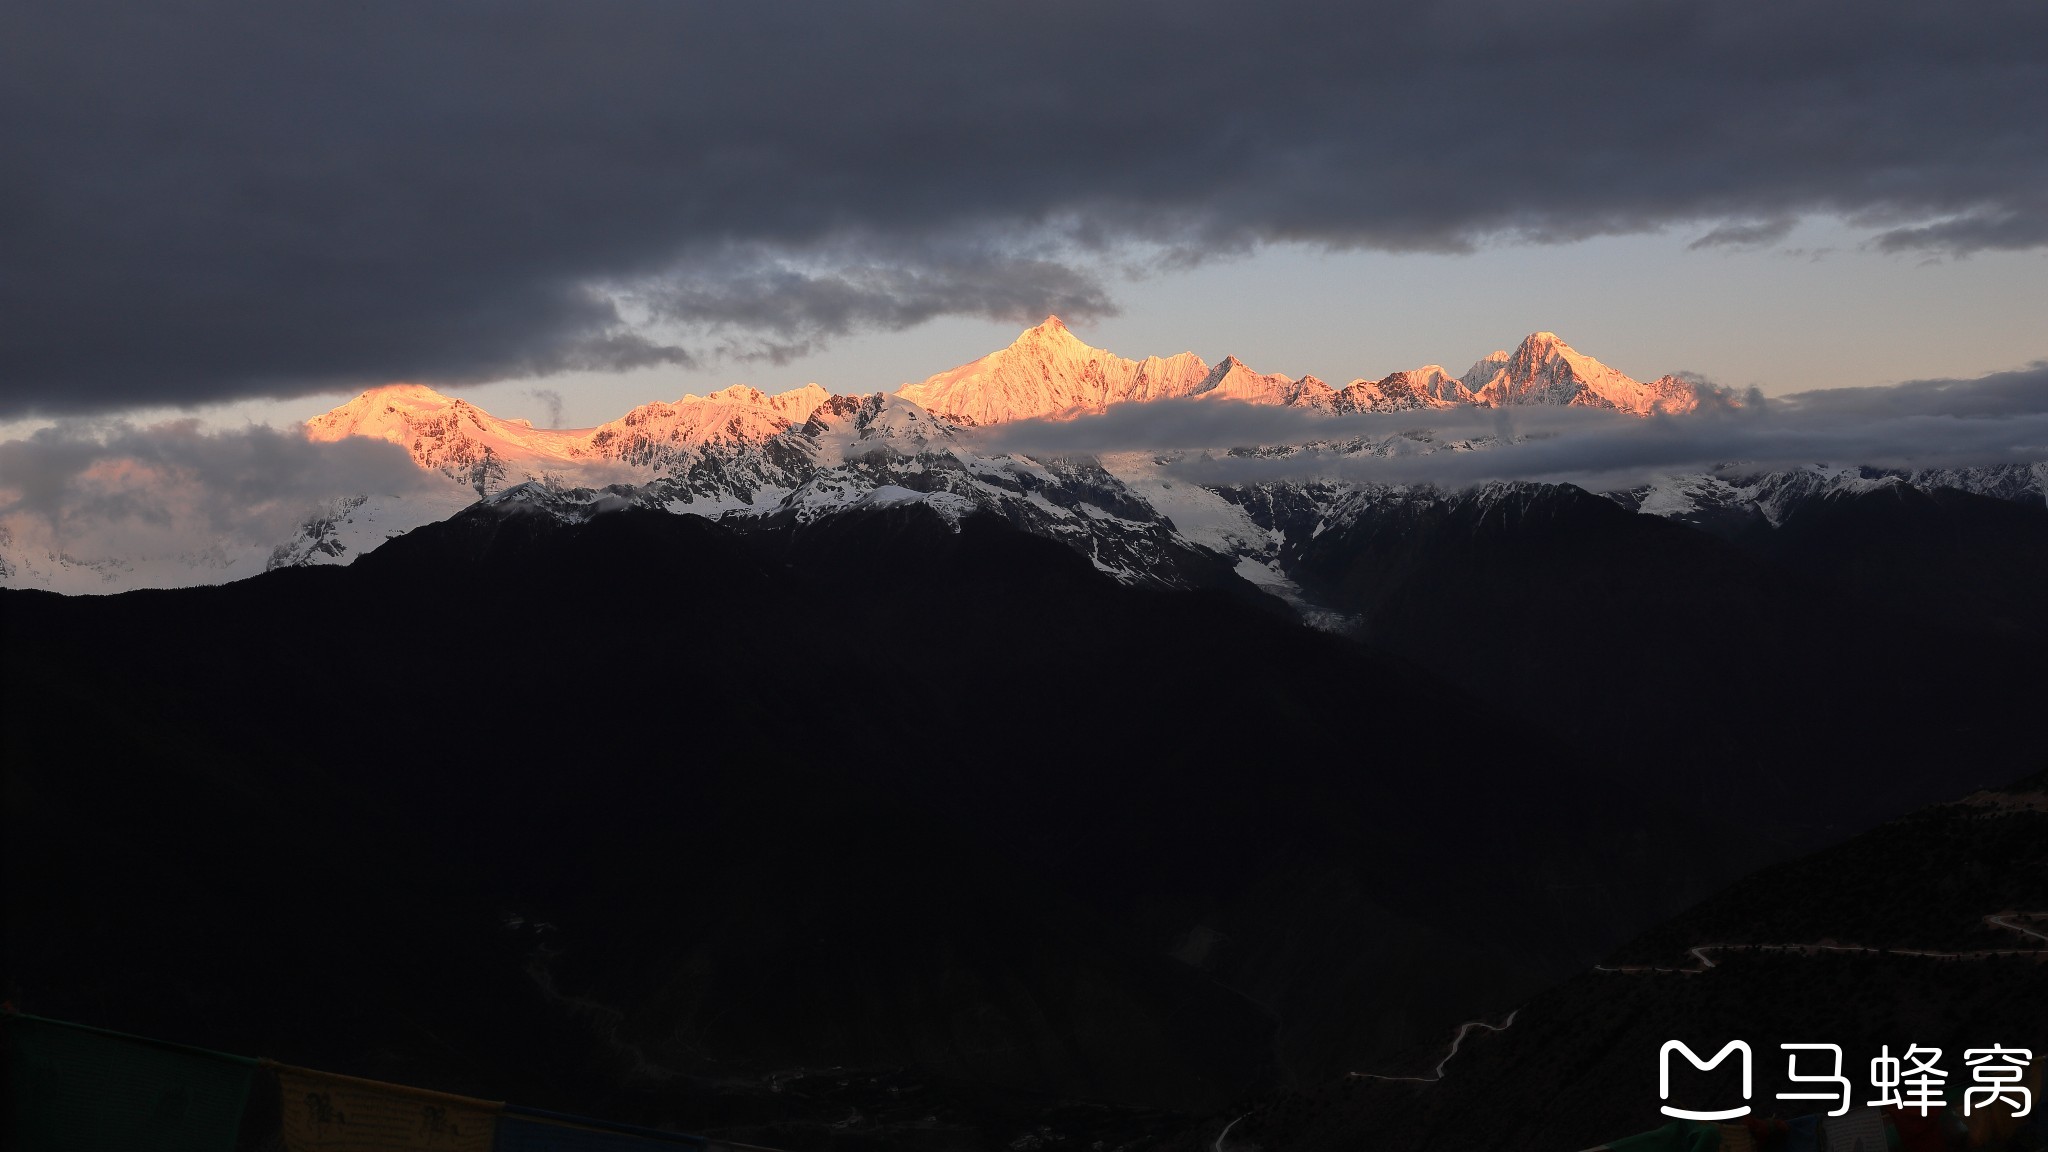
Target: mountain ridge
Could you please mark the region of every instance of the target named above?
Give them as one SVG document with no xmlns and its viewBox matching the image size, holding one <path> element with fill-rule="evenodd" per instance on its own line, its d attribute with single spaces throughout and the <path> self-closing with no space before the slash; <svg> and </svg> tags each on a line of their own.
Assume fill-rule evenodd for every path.
<svg viewBox="0 0 2048 1152">
<path fill-rule="evenodd" d="M 1738 406 L 1741 401 L 1726 389 L 1672 374 L 1642 383 L 1576 350 L 1551 331 L 1532 332 L 1513 352 L 1499 351 L 1483 359 L 1456 381 L 1437 363 L 1395 372 L 1376 381 L 1354 380 L 1352 386 L 1367 385 L 1350 404 L 1336 403 L 1338 394 L 1317 377 L 1259 373 L 1231 354 L 1211 368 L 1192 352 L 1135 362 L 1080 341 L 1057 316 L 1050 316 L 1004 349 L 897 389 L 897 393 L 949 418 L 981 425 L 1102 410 L 1113 404 L 1195 396 L 1209 396 L 1335 412 L 1459 406 L 1502 407 L 1536 404 L 1597 407 L 1643 416 L 1689 412 L 1708 405 Z"/>
<path fill-rule="evenodd" d="M 389 538 L 454 513 L 473 493 L 586 491 L 581 506 L 631 505 L 706 516 L 823 516 L 891 488 L 891 499 L 932 499 L 955 514 L 972 504 L 1067 544 L 1126 581 L 1179 586 L 1222 563 L 1261 587 L 1313 612 L 1288 571 L 1283 537 L 1315 526 L 1260 524 L 1255 510 L 1175 475 L 1184 453 L 1111 452 L 1057 457 L 993 448 L 977 427 L 1156 403 L 1237 402 L 1333 417 L 1373 413 L 1417 416 L 1520 406 L 1581 407 L 1649 417 L 1738 402 L 1723 389 L 1673 376 L 1639 383 L 1545 331 L 1481 360 L 1461 378 L 1436 363 L 1334 388 L 1313 375 L 1261 374 L 1232 354 L 1212 366 L 1191 352 L 1133 361 L 1085 344 L 1055 316 L 1022 333 L 1004 349 L 893 391 L 839 396 L 814 383 L 773 395 L 742 385 L 637 406 L 616 419 L 583 430 L 540 429 L 415 383 L 369 390 L 305 424 L 305 434 L 318 442 L 366 436 L 399 445 L 432 480 L 424 491 L 335 493 L 280 539 L 194 544 L 170 555 L 79 555 L 0 532 L 0 584 L 80 592 L 224 582 L 283 565 L 346 563 Z M 1856 484 L 1892 482 L 1955 487 L 2027 502 L 2048 491 L 2048 467 L 2020 465 L 1910 473 L 1816 465 L 1780 474 L 1679 474 L 1610 495 L 1633 510 L 1727 532 L 1760 519 L 1776 525 L 1792 503 Z M 1333 461 L 1491 448 L 1505 441 L 1496 435 L 1438 436 L 1425 427 L 1258 447 L 1212 446 L 1233 455 Z M 1320 506 L 1324 487 L 1377 499 L 1430 487 L 1310 480 L 1254 499 L 1301 507 Z"/>
</svg>

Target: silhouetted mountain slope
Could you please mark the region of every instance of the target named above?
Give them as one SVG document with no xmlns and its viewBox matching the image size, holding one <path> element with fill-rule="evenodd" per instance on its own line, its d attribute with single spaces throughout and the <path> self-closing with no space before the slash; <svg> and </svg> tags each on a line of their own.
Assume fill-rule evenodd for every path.
<svg viewBox="0 0 2048 1152">
<path fill-rule="evenodd" d="M 1615 954 L 1614 963 L 1685 963 L 1685 949 L 1712 941 L 1809 941 L 1827 939 L 1876 947 L 1962 951 L 2048 945 L 1986 921 L 1987 916 L 2010 910 L 2048 911 L 2048 773 L 2039 773 L 2012 785 L 1975 792 L 1959 800 L 1918 810 L 1824 851 L 1762 869 L 1633 940 Z"/>
<path fill-rule="evenodd" d="M 2048 1039 L 2048 942 L 1984 921 L 2001 912 L 2048 912 L 2048 792 L 2039 778 L 1916 812 L 1808 857 L 1764 869 L 1638 938 L 1607 961 L 1607 965 L 1661 964 L 1667 971 L 1587 971 L 1529 1000 L 1506 1031 L 1475 1033 L 1435 1083 L 1354 1080 L 1341 1087 L 1279 1096 L 1262 1103 L 1233 1131 L 1233 1141 L 1311 1152 L 1367 1146 L 1450 1152 L 1570 1152 L 1661 1125 L 1657 1056 L 1665 1040 L 1679 1039 L 1705 1056 L 1738 1038 L 1755 1050 L 1753 1106 L 1758 1115 L 1797 1116 L 1829 1105 L 1774 1099 L 1779 1092 L 1814 1089 L 1788 1083 L 1782 1042 L 1836 1043 L 1845 1049 L 1844 1069 L 1861 1104 L 1870 1097 L 1869 1061 L 1884 1044 L 1896 1055 L 1912 1044 L 1941 1048 L 1951 1102 L 1973 1081 L 1963 1063 L 1963 1049 L 1997 1044 L 2031 1049 L 2038 1060 Z M 1743 1104 L 1733 1062 L 1712 1074 L 1673 1074 L 1685 1107 L 1722 1108 Z M 1962 953 L 1954 957 L 1871 951 L 1714 949 L 1707 969 L 1687 950 L 1702 945 L 1819 945 Z M 1442 1053 L 1441 1047 L 1415 1057 L 1422 1073 Z M 2014 921 L 2041 932 L 2042 918 Z"/>
<path fill-rule="evenodd" d="M 1696 807 L 1813 843 L 1820 824 L 1845 829 L 2040 763 L 2039 739 L 2024 718 L 2048 681 L 2034 638 L 2048 581 L 2048 512 L 1954 492 L 1929 496 L 1902 486 L 1863 496 L 1834 496 L 1798 505 L 1783 524 L 1737 543 L 1661 518 L 1632 514 L 1613 502 L 1569 486 L 1501 485 L 1450 495 L 1427 492 L 1369 503 L 1313 535 L 1300 534 L 1283 561 L 1316 600 L 1360 617 L 1359 632 L 1372 645 L 1410 658 L 1506 714 L 1518 714 L 1618 763 L 1648 786 Z"/>
<path fill-rule="evenodd" d="M 1901 483 L 1867 490 L 1834 492 L 1792 503 L 1775 531 L 1754 525 L 1736 539 L 1765 557 L 1864 601 L 1911 618 L 1931 618 L 1947 628 L 2036 643 L 2048 640 L 2048 596 L 2042 593 L 2048 573 L 2048 506 L 1941 488 L 1926 490 Z"/>
<path fill-rule="evenodd" d="M 35 723 L 7 725 L 9 992 L 24 1009 L 362 1074 L 815 1147 L 881 1140 L 993 1146 L 1044 1115 L 1080 1130 L 1168 1131 L 1186 1124 L 1144 1109 L 1201 1113 L 1288 1079 L 1323 1080 L 1421 1044 L 1467 1014 L 1519 998 L 1588 960 L 1738 864 L 1667 851 L 1706 830 L 1638 798 L 1549 737 L 1498 722 L 1450 685 L 1231 593 L 1146 591 L 1117 584 L 1072 550 L 979 515 L 955 525 L 922 504 L 740 531 L 692 517 L 627 510 L 568 525 L 524 508 L 482 506 L 394 541 L 346 569 L 285 570 L 230 586 L 93 598 L 4 593 L 6 698 Z M 1074 1120 L 1075 1098 L 1106 1102 L 1112 1119 Z"/>
</svg>

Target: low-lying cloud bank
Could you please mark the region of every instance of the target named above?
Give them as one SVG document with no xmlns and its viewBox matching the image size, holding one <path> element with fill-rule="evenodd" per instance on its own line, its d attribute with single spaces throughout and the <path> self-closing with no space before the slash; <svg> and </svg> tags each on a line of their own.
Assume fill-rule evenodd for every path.
<svg viewBox="0 0 2048 1152">
<path fill-rule="evenodd" d="M 396 445 L 357 437 L 329 444 L 309 441 L 296 431 L 254 426 L 242 430 L 206 431 L 194 419 L 144 426 L 120 422 L 73 421 L 43 429 L 23 438 L 0 442 L 0 532 L 17 542 L 46 547 L 53 553 L 90 561 L 105 557 L 188 553 L 211 547 L 276 544 L 334 498 L 361 493 L 407 495 L 441 480 L 423 471 Z"/>
<path fill-rule="evenodd" d="M 1897 386 L 1823 390 L 1770 399 L 1752 393 L 1739 405 L 1643 419 L 1590 409 L 1539 407 L 1324 416 L 1301 410 L 1224 401 L 1180 400 L 1121 405 L 1094 416 L 1026 421 L 965 431 L 966 442 L 979 450 L 1045 456 L 1156 452 L 1176 478 L 1203 485 L 1316 480 L 1460 487 L 1491 481 L 1543 481 L 1611 491 L 1667 475 L 1708 471 L 1757 472 L 1819 463 L 1921 469 L 2048 461 L 2048 360 L 1977 378 L 1914 381 Z M 359 494 L 405 496 L 451 485 L 444 477 L 419 469 L 400 447 L 373 439 L 309 442 L 295 429 L 204 430 L 195 419 L 149 425 L 73 420 L 0 445 L 0 542 L 86 562 L 276 545 L 339 498 Z"/>
<path fill-rule="evenodd" d="M 1958 467 L 2048 460 L 2048 361 L 1977 378 L 1915 381 L 1895 386 L 1821 390 L 1768 399 L 1752 392 L 1741 405 L 1645 419 L 1587 408 L 1471 409 L 1327 417 L 1299 410 L 1198 399 L 1123 406 L 1070 420 L 1033 420 L 981 430 L 978 442 L 992 450 L 1049 455 L 1142 451 L 1180 455 L 1168 468 L 1187 482 L 1211 485 L 1322 479 L 1391 484 L 1431 483 L 1451 489 L 1489 481 L 1536 480 L 1612 491 L 1671 474 L 1710 471 L 1766 471 L 1818 463 L 1909 469 Z M 1276 445 L 1307 445 L 1288 454 L 1241 451 Z"/>
</svg>

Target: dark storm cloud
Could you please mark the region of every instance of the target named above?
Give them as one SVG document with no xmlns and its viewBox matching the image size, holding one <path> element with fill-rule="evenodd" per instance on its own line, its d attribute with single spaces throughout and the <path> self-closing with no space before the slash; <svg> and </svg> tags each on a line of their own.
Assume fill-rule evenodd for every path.
<svg viewBox="0 0 2048 1152">
<path fill-rule="evenodd" d="M 1688 244 L 1690 250 L 1699 250 L 1716 247 L 1735 249 L 1749 249 L 1770 247 L 1786 238 L 1796 226 L 1796 220 L 1787 216 L 1773 220 L 1747 223 L 1731 222 L 1718 226 Z"/>
<path fill-rule="evenodd" d="M 1007 318 L 1113 308 L 1103 284 L 1118 271 L 1288 240 L 1399 250 L 1457 250 L 1496 240 L 1554 241 L 1691 222 L 1725 238 L 1809 211 L 1861 219 L 1888 249 L 1957 253 L 2048 242 L 2047 86 L 2039 82 L 2048 8 L 2032 0 L 1948 6 L 1905 0 L 1721 3 L 1614 0 L 1274 5 L 1203 0 L 1025 4 L 109 3 L 10 5 L 0 33 L 0 416 L 299 392 L 398 378 L 457 382 L 567 368 L 622 368 L 724 355 L 785 357 L 847 330 L 907 325 L 944 312 Z"/>
<path fill-rule="evenodd" d="M 923 244 L 916 249 L 852 250 L 845 244 L 821 244 L 802 255 L 758 251 L 731 253 L 687 272 L 658 277 L 620 291 L 620 298 L 656 320 L 692 325 L 714 339 L 717 353 L 734 360 L 782 363 L 815 350 L 829 339 L 865 328 L 901 329 L 944 314 L 970 314 L 1028 324 L 1050 313 L 1086 320 L 1116 311 L 1103 286 L 1088 275 L 1042 255 L 972 244 Z"/>
<path fill-rule="evenodd" d="M 1752 392 L 1740 406 L 1714 406 L 1689 415 L 1642 418 L 1583 408 L 1528 407 L 1323 417 L 1296 410 L 1223 401 L 1179 400 L 1117 406 L 1099 415 L 1066 420 L 1034 420 L 988 429 L 977 434 L 990 449 L 1038 455 L 1089 454 L 1138 450 L 1177 454 L 1172 472 L 1188 482 L 1211 485 L 1319 479 L 1391 484 L 1428 483 L 1452 489 L 1497 479 L 1569 482 L 1600 490 L 1627 487 L 1661 475 L 1716 470 L 1761 471 L 1818 463 L 1914 469 L 2048 461 L 2048 361 L 1978 378 L 1916 381 L 1896 386 L 1813 391 L 1770 400 Z M 1288 454 L 1230 453 L 1225 449 L 1303 443 L 1322 445 Z M 1377 454 L 1360 454 L 1358 441 L 1375 446 Z"/>
<path fill-rule="evenodd" d="M 1888 252 L 1947 252 L 1961 254 L 1987 249 L 2021 249 L 2038 247 L 2048 243 L 2048 203 L 2038 203 L 2025 210 L 2012 210 L 2003 207 L 1971 213 L 1926 225 L 1891 229 L 1876 237 L 1878 249 Z"/>
<path fill-rule="evenodd" d="M 1817 421 L 1875 420 L 1918 416 L 1990 418 L 2033 416 L 2048 413 L 2048 361 L 2038 361 L 2026 368 L 1966 379 L 1939 379 L 1912 381 L 1897 385 L 1814 390 L 1782 397 L 1775 405 L 1804 418 Z"/>
</svg>

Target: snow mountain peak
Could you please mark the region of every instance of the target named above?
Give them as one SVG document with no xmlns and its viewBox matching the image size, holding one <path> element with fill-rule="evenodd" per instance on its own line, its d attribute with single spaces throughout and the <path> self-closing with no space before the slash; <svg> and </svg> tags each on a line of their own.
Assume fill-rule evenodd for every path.
<svg viewBox="0 0 2048 1152">
<path fill-rule="evenodd" d="M 1469 388 L 1476 388 L 1481 386 L 1509 361 L 1511 353 L 1503 349 L 1497 349 L 1475 362 L 1459 379 Z"/>
<path fill-rule="evenodd" d="M 1645 416 L 1736 402 L 1726 391 L 1696 378 L 1669 376 L 1641 384 L 1543 330 L 1483 359 L 1460 379 L 1434 363 L 1334 388 L 1314 375 L 1261 374 L 1232 354 L 1212 367 L 1193 353 L 1133 360 L 1087 345 L 1054 315 L 994 353 L 890 393 L 835 395 L 815 384 L 772 395 L 743 384 L 642 405 L 595 429 L 553 430 L 501 418 L 423 385 L 400 383 L 371 389 L 305 424 L 308 438 L 329 441 L 360 435 L 399 444 L 420 467 L 447 480 L 404 494 L 355 493 L 310 510 L 296 534 L 274 547 L 80 559 L 46 541 L 32 545 L 0 535 L 0 583 L 91 588 L 219 581 L 260 568 L 347 561 L 385 539 L 484 499 L 508 514 L 536 510 L 569 519 L 629 506 L 717 517 L 811 520 L 844 512 L 922 503 L 955 527 L 974 508 L 1068 545 L 1122 581 L 1176 585 L 1196 580 L 1222 557 L 1235 557 L 1239 574 L 1265 587 L 1287 589 L 1278 528 L 1242 506 L 1226 491 L 1178 481 L 1153 451 L 1104 452 L 1097 457 L 1039 456 L 992 447 L 967 427 L 1030 418 L 1054 418 L 1162 399 L 1228 400 L 1328 414 L 1420 413 L 1426 420 L 1332 426 L 1333 438 L 1246 448 L 1276 458 L 1311 450 L 1338 458 L 1487 447 L 1483 440 L 1438 442 L 1427 431 L 1430 411 L 1523 404 L 1579 405 Z M 1758 484 L 1702 475 L 1625 494 L 1631 506 L 1662 515 L 1740 515 L 1753 504 L 1774 524 L 1784 503 Z M 1399 492 L 1330 478 L 1261 494 L 1305 516 L 1308 529 Z M 2038 501 L 2048 476 L 2047 465 L 1926 475 L 1928 482 Z M 1812 484 L 1802 480 L 1769 489 L 1803 493 Z"/>
<path fill-rule="evenodd" d="M 1692 411 L 1707 403 L 1734 403 L 1725 390 L 1669 375 L 1644 384 L 1577 350 L 1553 330 L 1529 333 L 1513 350 L 1496 350 L 1455 378 L 1440 363 L 1391 374 L 1378 380 L 1359 379 L 1340 391 L 1315 378 L 1261 374 L 1231 354 L 1212 367 L 1192 353 L 1132 361 L 1077 339 L 1056 316 L 1050 316 L 999 351 L 899 389 L 898 394 L 955 423 L 979 425 L 1100 411 L 1113 404 L 1185 397 L 1205 397 L 1304 408 L 1333 413 L 1447 408 L 1540 405 L 1595 407 L 1643 416 Z"/>
<path fill-rule="evenodd" d="M 1546 405 L 1602 408 L 1643 416 L 1694 411 L 1707 401 L 1726 401 L 1726 397 L 1706 386 L 1669 376 L 1644 384 L 1573 348 L 1554 332 L 1538 331 L 1525 338 L 1512 353 L 1498 351 L 1476 363 L 1461 381 L 1472 394 L 1472 402 L 1487 407 Z"/>
<path fill-rule="evenodd" d="M 1108 355 L 1103 350 L 1092 347 L 1073 333 L 1057 315 L 1048 315 L 1044 321 L 1021 332 L 1005 351 L 1024 356 L 1069 355 Z"/>
<path fill-rule="evenodd" d="M 385 440 L 403 446 L 421 467 L 441 471 L 453 477 L 463 475 L 487 457 L 503 461 L 551 458 L 569 454 L 579 434 L 534 428 L 529 420 L 499 418 L 461 398 L 449 397 L 423 385 L 401 383 L 370 389 L 335 409 L 308 420 L 303 429 L 310 440 L 336 441 L 353 435 Z"/>
<path fill-rule="evenodd" d="M 1006 348 L 899 389 L 896 394 L 940 415 L 963 424 L 987 424 L 1092 411 L 1129 400 L 1152 400 L 1190 394 L 1209 372 L 1209 366 L 1191 353 L 1134 361 L 1088 345 L 1073 335 L 1056 316 L 1025 332 Z"/>
<path fill-rule="evenodd" d="M 1302 396 L 1307 377 L 1300 382 L 1282 374 L 1259 374 L 1234 356 L 1227 356 L 1213 367 L 1188 395 L 1210 398 L 1235 400 L 1260 404 L 1287 405 L 1295 402 Z"/>
<path fill-rule="evenodd" d="M 395 382 L 365 390 L 358 399 L 369 398 L 395 403 L 443 404 L 456 403 L 455 399 L 439 392 L 428 385 L 406 382 Z"/>
</svg>

